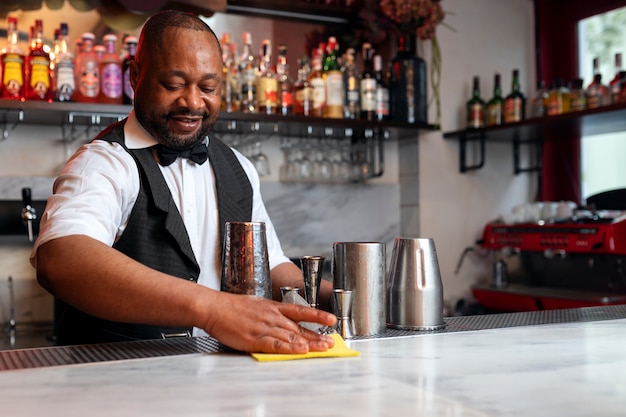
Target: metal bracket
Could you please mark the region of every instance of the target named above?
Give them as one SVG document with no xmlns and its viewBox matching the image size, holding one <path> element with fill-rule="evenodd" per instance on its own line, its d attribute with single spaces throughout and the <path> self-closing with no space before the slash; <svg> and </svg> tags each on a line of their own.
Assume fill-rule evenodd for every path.
<svg viewBox="0 0 626 417">
<path fill-rule="evenodd" d="M 88 139 L 92 138 L 91 131 L 94 128 L 101 129 L 113 122 L 122 120 L 129 115 L 125 114 L 112 113 L 102 113 L 80 112 L 69 112 L 67 115 L 67 123 L 62 124 L 62 136 L 64 141 L 68 142 L 72 142 L 82 136 Z M 77 126 L 83 126 L 84 130 L 79 130 Z M 66 129 L 69 124 L 69 131 Z"/>
<path fill-rule="evenodd" d="M 24 120 L 24 111 L 21 109 L 3 109 L 2 112 L 2 136 L 0 137 L 0 141 L 4 141 L 4 140 L 8 139 L 10 131 L 12 131 L 18 124 Z M 11 125 L 13 126 L 8 127 L 9 122 L 6 115 L 12 112 L 17 113 L 16 121 Z"/>
<path fill-rule="evenodd" d="M 513 151 L 514 173 L 516 175 L 527 172 L 540 172 L 542 168 L 542 157 L 543 149 L 542 145 L 543 143 L 541 139 L 529 140 L 524 141 L 519 138 L 519 135 L 516 131 L 513 136 Z M 536 161 L 534 166 L 522 167 L 521 164 L 521 158 L 520 154 L 522 145 L 533 146 L 535 153 L 534 153 Z"/>
<path fill-rule="evenodd" d="M 485 145 L 486 137 L 484 132 L 478 132 L 472 135 L 466 132 L 460 135 L 459 141 L 460 167 L 460 173 L 465 173 L 471 170 L 476 170 L 480 169 L 484 166 L 485 160 Z M 479 162 L 473 165 L 468 165 L 466 161 L 467 159 L 467 146 L 468 142 L 476 142 L 477 140 L 479 143 Z"/>
</svg>

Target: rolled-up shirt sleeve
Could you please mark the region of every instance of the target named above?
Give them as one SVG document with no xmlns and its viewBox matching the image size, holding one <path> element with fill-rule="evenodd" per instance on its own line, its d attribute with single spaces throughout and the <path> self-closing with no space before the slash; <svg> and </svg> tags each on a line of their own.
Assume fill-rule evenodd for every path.
<svg viewBox="0 0 626 417">
<path fill-rule="evenodd" d="M 51 240 L 71 235 L 85 235 L 111 246 L 122 233 L 138 194 L 139 182 L 136 165 L 132 157 L 119 144 L 102 141 L 96 141 L 82 145 L 70 159 L 61 173 L 54 182 L 52 195 L 48 198 L 46 208 L 40 221 L 40 231 L 31 255 L 31 264 L 36 268 L 36 256 L 38 247 Z"/>
</svg>

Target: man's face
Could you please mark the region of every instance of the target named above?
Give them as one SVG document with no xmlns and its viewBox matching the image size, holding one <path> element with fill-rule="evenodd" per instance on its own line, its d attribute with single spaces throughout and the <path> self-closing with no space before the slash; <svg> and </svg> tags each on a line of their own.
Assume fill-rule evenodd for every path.
<svg viewBox="0 0 626 417">
<path fill-rule="evenodd" d="M 161 143 L 174 148 L 187 147 L 204 139 L 215 123 L 219 115 L 221 100 L 222 57 L 215 37 L 211 33 L 179 28 L 165 28 L 162 41 L 163 49 L 144 53 L 140 63 L 133 63 L 131 69 L 131 83 L 135 92 L 134 107 L 137 118 L 144 128 Z"/>
</svg>

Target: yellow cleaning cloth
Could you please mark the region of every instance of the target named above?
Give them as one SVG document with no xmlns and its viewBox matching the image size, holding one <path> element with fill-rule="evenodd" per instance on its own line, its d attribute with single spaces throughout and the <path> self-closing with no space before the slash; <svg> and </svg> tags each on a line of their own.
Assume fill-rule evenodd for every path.
<svg viewBox="0 0 626 417">
<path fill-rule="evenodd" d="M 279 354 L 257 353 L 252 353 L 252 355 L 256 360 L 261 362 L 274 361 L 280 361 L 302 359 L 328 357 L 346 357 L 359 356 L 361 352 L 348 348 L 345 344 L 340 334 L 335 333 L 330 335 L 335 341 L 334 347 L 324 352 L 311 352 L 304 354 Z"/>
</svg>

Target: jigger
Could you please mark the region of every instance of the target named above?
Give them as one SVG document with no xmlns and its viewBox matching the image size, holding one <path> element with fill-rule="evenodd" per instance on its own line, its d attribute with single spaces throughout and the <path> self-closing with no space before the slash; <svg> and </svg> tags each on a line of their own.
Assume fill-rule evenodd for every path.
<svg viewBox="0 0 626 417">
<path fill-rule="evenodd" d="M 281 292 L 282 300 L 289 299 L 293 298 L 295 295 L 299 295 L 300 289 L 299 287 L 283 286 L 281 287 L 280 288 Z"/>
<path fill-rule="evenodd" d="M 333 291 L 333 312 L 337 317 L 337 322 L 336 326 L 337 332 L 341 335 L 343 339 L 348 339 L 354 337 L 354 334 L 352 328 L 352 308 L 353 290 L 335 289 Z"/>
<path fill-rule="evenodd" d="M 304 287 L 304 292 L 305 298 L 311 307 L 316 308 L 319 306 L 318 299 L 318 295 L 322 277 L 322 271 L 323 263 L 325 258 L 322 256 L 301 256 L 300 258 L 301 268 L 303 273 Z"/>
</svg>

